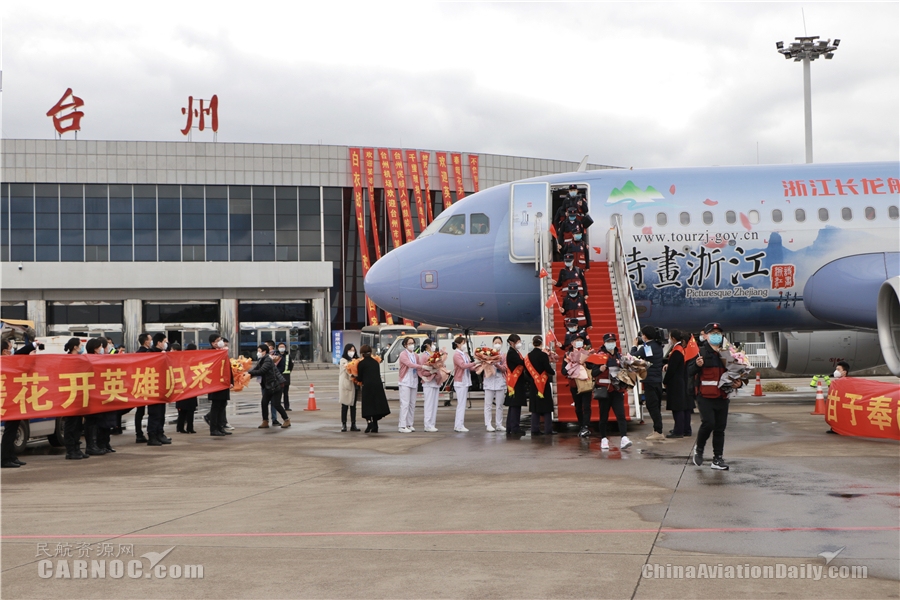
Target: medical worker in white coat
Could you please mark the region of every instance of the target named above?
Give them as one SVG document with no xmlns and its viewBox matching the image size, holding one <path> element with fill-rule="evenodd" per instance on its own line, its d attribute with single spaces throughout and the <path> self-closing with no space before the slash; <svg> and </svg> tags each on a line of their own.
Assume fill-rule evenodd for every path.
<svg viewBox="0 0 900 600">
<path fill-rule="evenodd" d="M 419 380 L 418 371 L 423 369 L 424 365 L 419 363 L 419 358 L 415 353 L 416 342 L 414 338 L 408 336 L 403 343 L 405 349 L 401 352 L 399 359 L 399 381 L 400 413 L 398 427 L 399 433 L 410 433 L 416 430 L 413 425 Z"/>
<path fill-rule="evenodd" d="M 439 397 L 439 391 L 446 378 L 443 373 L 433 373 L 429 372 L 422 375 L 422 383 L 424 399 L 424 431 L 431 433 L 439 431 L 436 427 L 436 420 Z M 435 346 L 433 340 L 427 339 L 422 343 L 419 358 L 420 363 L 425 364 L 430 357 L 435 351 Z M 441 351 L 442 358 L 441 363 L 442 365 L 447 352 Z"/>
<path fill-rule="evenodd" d="M 492 341 L 493 349 L 498 353 L 500 360 L 494 363 L 495 372 L 491 377 L 485 376 L 483 381 L 484 397 L 484 411 L 485 427 L 488 432 L 503 432 L 507 430 L 503 425 L 503 413 L 504 403 L 507 387 L 506 378 L 507 370 L 505 358 L 501 351 L 503 346 L 501 336 L 495 336 Z M 492 413 L 495 413 L 494 421 L 495 425 L 492 425 Z"/>
<path fill-rule="evenodd" d="M 453 347 L 455 348 L 454 357 L 454 388 L 458 402 L 455 415 L 454 431 L 459 432 L 468 432 L 464 424 L 465 413 L 468 397 L 469 389 L 471 385 L 471 371 L 475 370 L 478 364 L 470 360 L 466 352 L 466 338 L 459 336 L 454 340 Z"/>
</svg>

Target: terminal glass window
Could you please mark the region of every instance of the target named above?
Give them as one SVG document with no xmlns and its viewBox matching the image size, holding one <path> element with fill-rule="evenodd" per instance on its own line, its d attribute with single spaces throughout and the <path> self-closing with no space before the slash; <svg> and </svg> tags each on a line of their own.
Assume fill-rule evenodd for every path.
<svg viewBox="0 0 900 600">
<path fill-rule="evenodd" d="M 643 226 L 645 221 L 644 219 L 644 215 L 641 213 L 635 213 L 633 217 L 633 223 L 635 227 L 641 227 Z"/>
<path fill-rule="evenodd" d="M 84 262 L 84 235 L 85 231 L 83 185 L 60 185 L 60 213 L 61 261 Z"/>
<path fill-rule="evenodd" d="M 657 223 L 659 226 L 663 226 L 667 225 L 667 217 L 666 213 L 661 212 L 657 214 Z"/>
<path fill-rule="evenodd" d="M 474 235 L 487 234 L 490 230 L 490 219 L 486 214 L 480 213 L 473 213 L 470 218 L 470 233 Z"/>
<path fill-rule="evenodd" d="M 133 261 L 133 224 L 132 201 L 132 189 L 130 185 L 109 185 L 110 250 L 110 261 Z"/>
<path fill-rule="evenodd" d="M 34 217 L 35 213 L 34 200 L 34 186 L 30 184 L 10 184 L 10 211 L 11 261 L 34 261 Z"/>
<path fill-rule="evenodd" d="M 181 261 L 182 257 L 181 252 L 181 209 L 180 186 L 174 185 L 160 185 L 157 190 L 158 200 L 158 261 Z"/>
<path fill-rule="evenodd" d="M 2 184 L 0 187 L 0 262 L 7 262 L 10 260 L 9 251 L 9 223 L 10 219 L 9 184 Z"/>
<path fill-rule="evenodd" d="M 275 192 L 275 238 L 276 260 L 281 261 L 298 261 L 298 203 L 296 187 L 276 187 Z"/>
<path fill-rule="evenodd" d="M 772 218 L 773 222 L 778 223 L 782 222 L 783 217 L 782 212 L 782 211 L 778 209 L 774 209 L 772 212 Z"/>
<path fill-rule="evenodd" d="M 230 250 L 230 261 L 252 261 L 252 227 L 250 186 L 234 186 L 229 189 Z"/>
<path fill-rule="evenodd" d="M 679 218 L 680 224 L 685 226 L 690 225 L 690 214 L 687 212 L 681 212 L 679 216 Z"/>
<path fill-rule="evenodd" d="M 736 215 L 734 211 L 727 211 L 725 215 L 726 223 L 730 224 L 734 224 L 736 221 Z"/>
<path fill-rule="evenodd" d="M 875 207 L 866 207 L 865 210 L 865 218 L 868 220 L 874 220 L 876 216 L 876 212 L 874 208 Z"/>
<path fill-rule="evenodd" d="M 466 225 L 465 222 L 465 215 L 460 214 L 451 216 L 440 230 L 440 233 L 444 233 L 454 235 L 460 235 L 465 234 Z"/>
<path fill-rule="evenodd" d="M 204 190 L 203 186 L 182 186 L 182 212 L 181 216 L 182 222 L 182 261 L 205 261 L 205 240 L 204 229 L 205 215 Z"/>
<path fill-rule="evenodd" d="M 109 222 L 108 199 L 108 185 L 86 185 L 85 190 L 85 261 L 109 261 L 108 250 L 109 239 L 108 226 Z"/>
<path fill-rule="evenodd" d="M 299 261 L 316 261 L 323 260 L 321 247 L 322 237 L 322 212 L 320 208 L 320 189 L 316 187 L 299 187 L 298 192 L 299 201 L 298 210 L 299 228 L 298 232 L 300 245 L 299 250 Z"/>
<path fill-rule="evenodd" d="M 702 219 L 704 224 L 708 224 L 706 225 L 712 224 L 713 220 L 713 216 L 711 212 L 709 211 L 704 211 L 702 215 Z"/>
<path fill-rule="evenodd" d="M 818 216 L 819 220 L 824 222 L 829 220 L 829 213 L 827 209 L 825 208 L 820 208 L 818 211 Z"/>
<path fill-rule="evenodd" d="M 323 220 L 324 224 L 325 260 L 332 261 L 338 265 L 342 264 L 343 227 L 342 216 L 343 193 L 341 188 L 323 188 L 322 193 L 324 212 Z"/>
<path fill-rule="evenodd" d="M 205 205 L 206 239 L 205 260 L 210 261 L 229 261 L 228 202 L 228 188 L 224 186 L 206 186 L 205 191 Z"/>
<path fill-rule="evenodd" d="M 270 186 L 262 187 L 256 186 L 252 188 L 253 205 L 253 261 L 275 261 L 275 215 L 274 188 Z"/>
<path fill-rule="evenodd" d="M 795 212 L 795 218 L 797 222 L 804 222 L 806 217 L 805 212 L 803 209 L 796 209 Z"/>
<path fill-rule="evenodd" d="M 841 211 L 841 215 L 843 220 L 847 220 L 848 221 L 852 219 L 852 210 L 848 207 L 844 207 Z"/>
<path fill-rule="evenodd" d="M 157 223 L 156 200 L 156 185 L 135 185 L 133 189 L 134 201 L 133 207 L 134 215 L 134 261 L 157 261 Z"/>
<path fill-rule="evenodd" d="M 54 184 L 36 184 L 35 191 L 36 259 L 40 262 L 59 262 L 59 186 Z"/>
</svg>

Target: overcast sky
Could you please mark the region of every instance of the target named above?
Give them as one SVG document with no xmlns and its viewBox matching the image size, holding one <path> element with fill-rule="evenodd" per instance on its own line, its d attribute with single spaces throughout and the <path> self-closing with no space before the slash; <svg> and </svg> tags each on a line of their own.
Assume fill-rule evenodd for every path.
<svg viewBox="0 0 900 600">
<path fill-rule="evenodd" d="M 898 3 L 702 4 L 661 3 L 519 4 L 256 2 L 230 3 L 178 2 L 59 2 L 7 1 L 2 10 L 2 137 L 51 139 L 55 132 L 46 113 L 69 86 L 85 103 L 80 140 L 181 140 L 187 97 L 219 97 L 219 141 L 361 145 L 493 153 L 575 160 L 589 154 L 592 163 L 639 167 L 756 164 L 774 163 L 804 162 L 802 67 L 776 53 L 775 42 L 804 34 L 803 8 L 808 35 L 842 39 L 834 59 L 812 64 L 814 144 L 816 162 L 898 160 L 900 144 L 900 12 Z M 194 133 L 194 140 L 212 139 L 210 135 Z"/>
</svg>

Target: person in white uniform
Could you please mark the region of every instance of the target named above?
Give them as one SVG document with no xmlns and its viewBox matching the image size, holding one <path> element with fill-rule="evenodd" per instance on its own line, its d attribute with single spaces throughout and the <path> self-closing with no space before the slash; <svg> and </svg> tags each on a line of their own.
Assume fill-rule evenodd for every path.
<svg viewBox="0 0 900 600">
<path fill-rule="evenodd" d="M 459 336 L 453 341 L 454 355 L 454 389 L 456 393 L 458 402 L 455 415 L 454 431 L 459 432 L 468 432 L 464 425 L 464 421 L 469 389 L 471 385 L 471 372 L 477 367 L 477 363 L 470 360 L 466 353 L 466 340 L 463 336 Z"/>
<path fill-rule="evenodd" d="M 484 397 L 484 411 L 485 427 L 488 432 L 503 432 L 507 430 L 503 425 L 503 415 L 504 401 L 507 387 L 506 378 L 507 370 L 505 358 L 501 352 L 502 348 L 502 339 L 499 335 L 492 339 L 493 349 L 500 355 L 500 360 L 493 365 L 497 371 L 491 376 L 485 376 L 483 381 Z M 496 425 L 492 427 L 492 415 L 495 411 L 494 421 Z"/>
<path fill-rule="evenodd" d="M 399 383 L 400 411 L 398 429 L 402 433 L 410 433 L 415 431 L 413 424 L 419 378 L 418 371 L 424 368 L 424 365 L 419 363 L 418 357 L 415 353 L 416 342 L 414 338 L 408 336 L 403 343 L 405 349 L 401 353 L 399 359 Z"/>
<path fill-rule="evenodd" d="M 432 373 L 428 372 L 422 374 L 422 383 L 424 399 L 424 431 L 431 433 L 439 431 L 436 427 L 436 420 L 439 397 L 439 391 L 441 386 L 445 380 L 445 376 L 441 373 Z M 425 339 L 422 344 L 419 356 L 420 363 L 424 364 L 435 350 L 434 342 L 429 339 Z M 446 351 L 441 351 L 442 356 L 446 357 Z"/>
</svg>

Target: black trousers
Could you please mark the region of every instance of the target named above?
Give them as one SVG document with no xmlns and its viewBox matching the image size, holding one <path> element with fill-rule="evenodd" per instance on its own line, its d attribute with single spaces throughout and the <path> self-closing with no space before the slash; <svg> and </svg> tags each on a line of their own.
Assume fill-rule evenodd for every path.
<svg viewBox="0 0 900 600">
<path fill-rule="evenodd" d="M 609 417 L 609 412 L 611 408 L 617 420 L 618 431 L 620 436 L 627 435 L 627 424 L 625 419 L 624 400 L 624 393 L 617 391 L 610 391 L 607 398 L 599 400 L 600 415 L 599 420 L 599 434 L 601 438 L 607 437 L 607 428 Z"/>
<path fill-rule="evenodd" d="M 548 412 L 544 413 L 531 413 L 531 432 L 536 433 L 540 431 L 540 420 L 542 416 L 544 419 L 544 433 L 549 435 L 553 432 L 552 412 Z"/>
<path fill-rule="evenodd" d="M 691 431 L 691 411 L 689 408 L 688 410 L 672 411 L 673 417 L 675 423 L 673 431 L 676 435 L 690 435 Z"/>
<path fill-rule="evenodd" d="M 347 421 L 347 415 L 349 411 L 351 420 L 351 424 L 355 426 L 356 418 L 356 405 L 347 405 L 341 404 L 341 418 L 342 424 L 346 425 Z"/>
<path fill-rule="evenodd" d="M 657 383 L 644 383 L 645 405 L 651 417 L 653 425 L 653 430 L 657 433 L 663 433 L 663 426 L 661 412 L 661 401 L 663 392 L 662 385 Z"/>
<path fill-rule="evenodd" d="M 588 391 L 580 393 L 573 391 L 573 396 L 576 415 L 578 419 L 579 428 L 589 427 L 592 416 L 592 407 L 591 403 L 592 399 L 592 391 L 588 390 Z"/>
<path fill-rule="evenodd" d="M 12 461 L 16 459 L 15 448 L 15 442 L 19 428 L 19 421 L 13 421 L 4 421 L 4 429 L 0 443 L 0 462 Z"/>
<path fill-rule="evenodd" d="M 514 406 L 509 406 L 507 414 L 507 430 L 512 433 L 522 433 L 521 424 L 521 406 L 516 405 Z"/>
<path fill-rule="evenodd" d="M 164 430 L 166 403 L 159 403 L 157 404 L 152 404 L 147 406 L 147 411 L 148 419 L 147 430 L 148 434 L 162 434 Z"/>
<path fill-rule="evenodd" d="M 285 384 L 283 388 L 282 401 L 282 406 L 286 409 L 290 408 L 289 393 L 289 389 L 291 381 L 291 373 L 283 374 L 285 380 Z"/>
<path fill-rule="evenodd" d="M 135 409 L 134 423 L 136 435 L 142 435 L 142 421 L 144 417 L 146 408 L 145 406 L 140 406 Z M 148 431 L 149 429 L 149 422 L 148 424 Z"/>
<path fill-rule="evenodd" d="M 226 422 L 226 408 L 228 401 L 227 399 L 223 399 L 219 400 L 211 400 L 211 407 L 209 413 L 209 419 L 210 433 L 224 429 Z"/>
<path fill-rule="evenodd" d="M 261 403 L 262 415 L 263 420 L 268 420 L 268 411 L 269 405 L 271 402 L 272 407 L 282 418 L 286 420 L 289 418 L 280 401 L 282 392 L 280 386 L 277 390 L 271 390 L 263 389 L 263 395 Z"/>
<path fill-rule="evenodd" d="M 188 431 L 193 430 L 193 425 L 195 409 L 182 409 L 178 411 L 177 426 L 177 430 L 182 431 Z"/>
<path fill-rule="evenodd" d="M 701 416 L 701 420 L 696 443 L 698 451 L 703 451 L 707 441 L 712 433 L 713 456 L 722 456 L 724 448 L 724 433 L 727 425 L 727 421 L 730 399 L 709 399 L 698 396 L 696 400 L 697 406 Z"/>
<path fill-rule="evenodd" d="M 78 448 L 80 445 L 80 440 L 83 430 L 83 418 L 79 416 L 80 417 L 65 417 L 64 420 L 63 427 L 64 443 L 67 449 L 72 450 Z"/>
</svg>

